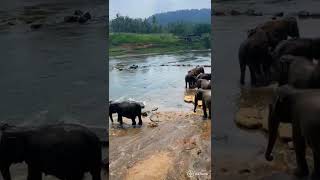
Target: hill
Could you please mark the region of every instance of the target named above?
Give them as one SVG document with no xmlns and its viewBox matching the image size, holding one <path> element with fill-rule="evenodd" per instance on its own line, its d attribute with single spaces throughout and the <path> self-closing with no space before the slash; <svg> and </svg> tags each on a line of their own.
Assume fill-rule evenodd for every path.
<svg viewBox="0 0 320 180">
<path fill-rule="evenodd" d="M 166 24 L 175 22 L 180 21 L 193 23 L 200 24 L 206 23 L 204 24 L 210 24 L 211 22 L 211 9 L 191 9 L 189 10 L 181 10 L 173 11 L 162 13 L 154 14 L 153 16 L 157 17 L 156 18 L 157 23 L 161 25 L 166 25 Z M 152 16 L 150 16 L 149 18 L 148 16 L 148 21 L 152 22 Z"/>
</svg>

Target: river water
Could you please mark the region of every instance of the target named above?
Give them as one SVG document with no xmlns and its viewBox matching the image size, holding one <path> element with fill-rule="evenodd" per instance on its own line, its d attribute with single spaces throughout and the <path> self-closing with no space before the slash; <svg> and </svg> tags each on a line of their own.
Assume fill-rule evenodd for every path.
<svg viewBox="0 0 320 180">
<path fill-rule="evenodd" d="M 185 82 L 184 78 L 188 70 L 192 69 L 198 65 L 211 65 L 211 52 L 191 52 L 187 53 L 168 54 L 147 56 L 120 58 L 110 58 L 109 63 L 109 98 L 112 100 L 120 100 L 135 99 L 133 100 L 144 102 L 147 108 L 159 107 L 158 111 L 187 111 L 192 109 L 193 105 L 184 102 L 184 95 L 188 90 L 185 89 Z M 205 67 L 205 73 L 211 73 L 211 67 Z M 129 69 L 127 68 L 133 65 L 137 65 L 138 69 Z M 124 69 L 120 70 L 116 67 L 121 67 Z"/>
<path fill-rule="evenodd" d="M 5 0 L 1 2 L 0 11 L 0 50 L 1 54 L 0 69 L 0 100 L 0 121 L 27 126 L 36 126 L 50 123 L 63 122 L 82 124 L 95 132 L 103 140 L 107 140 L 107 121 L 105 117 L 105 106 L 107 95 L 106 80 L 107 70 L 105 66 L 107 56 L 106 52 L 107 46 L 107 32 L 106 23 L 107 6 L 106 1 L 102 0 L 84 1 L 86 0 L 48 1 L 35 0 L 27 1 L 17 1 Z M 76 9 L 90 12 L 93 18 L 90 22 L 81 25 L 77 23 L 73 24 L 62 23 L 64 16 L 73 14 Z M 25 165 L 18 164 L 11 167 L 12 176 L 14 180 L 26 179 L 27 170 Z M 42 24 L 40 29 L 32 30 L 26 20 Z M 56 179 L 48 176 L 43 179 Z M 105 148 L 102 154 L 106 154 Z"/>
</svg>

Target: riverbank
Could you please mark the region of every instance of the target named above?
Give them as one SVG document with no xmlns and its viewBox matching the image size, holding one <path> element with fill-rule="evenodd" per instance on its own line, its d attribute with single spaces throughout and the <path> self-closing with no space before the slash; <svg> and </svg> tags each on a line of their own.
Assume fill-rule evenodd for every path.
<svg viewBox="0 0 320 180">
<path fill-rule="evenodd" d="M 110 41 L 109 54 L 110 57 L 132 57 L 144 55 L 150 55 L 163 54 L 184 52 L 197 51 L 206 51 L 210 46 L 207 41 L 211 41 L 205 38 L 200 38 L 191 42 L 186 42 L 185 40 L 171 34 L 147 34 L 125 33 L 110 33 L 109 36 Z"/>
<path fill-rule="evenodd" d="M 140 128 L 131 128 L 131 120 L 124 118 L 124 129 L 117 128 L 117 123 L 110 124 L 109 140 L 111 145 L 109 151 L 110 158 L 109 162 L 110 174 L 110 178 L 115 180 L 119 179 L 137 179 L 142 180 L 146 179 L 150 180 L 163 179 L 211 179 L 211 145 L 210 141 L 211 125 L 211 120 L 202 120 L 200 108 L 197 113 L 187 112 L 157 112 L 152 115 L 151 120 L 150 117 L 143 117 L 143 126 Z M 201 177 L 192 173 L 201 173 Z"/>
</svg>

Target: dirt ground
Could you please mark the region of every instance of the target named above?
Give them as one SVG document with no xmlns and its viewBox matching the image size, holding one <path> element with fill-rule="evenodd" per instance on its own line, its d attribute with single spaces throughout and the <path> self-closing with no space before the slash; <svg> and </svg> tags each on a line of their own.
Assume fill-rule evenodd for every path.
<svg viewBox="0 0 320 180">
<path fill-rule="evenodd" d="M 109 135 L 110 147 L 109 152 L 110 162 L 109 166 L 110 170 L 109 178 L 115 180 L 119 179 L 136 180 L 181 179 L 211 179 L 211 144 L 210 140 L 211 126 L 211 120 L 205 119 L 198 113 L 188 112 L 154 112 L 151 116 L 152 122 L 149 117 L 143 117 L 143 125 L 139 128 L 135 128 L 131 127 L 131 120 L 124 118 L 124 128 L 119 128 L 118 123 L 111 124 Z"/>
</svg>

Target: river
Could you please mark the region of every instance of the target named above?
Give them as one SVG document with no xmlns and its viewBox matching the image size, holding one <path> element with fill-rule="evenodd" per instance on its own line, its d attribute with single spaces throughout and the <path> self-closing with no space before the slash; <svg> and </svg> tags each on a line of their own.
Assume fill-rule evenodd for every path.
<svg viewBox="0 0 320 180">
<path fill-rule="evenodd" d="M 105 115 L 105 106 L 107 96 L 106 75 L 107 68 L 105 68 L 107 43 L 106 15 L 107 9 L 106 1 L 102 0 L 86 1 L 82 0 L 50 1 L 33 0 L 29 1 L 17 1 L 6 0 L 1 2 L 0 13 L 0 50 L 1 54 L 0 69 L 0 81 L 1 85 L 0 92 L 0 120 L 12 124 L 18 124 L 24 126 L 35 126 L 59 122 L 76 123 L 86 126 L 96 133 L 103 140 L 107 140 L 107 121 Z M 94 19 L 83 25 L 76 23 L 67 24 L 63 22 L 64 16 L 73 14 L 76 9 L 90 12 Z M 11 166 L 12 175 L 14 180 L 21 180 L 26 179 L 27 171 L 26 166 L 22 164 Z M 41 28 L 32 30 L 28 21 L 32 21 L 31 24 L 38 23 L 42 24 Z M 43 179 L 50 180 L 55 178 L 47 176 Z M 104 149 L 103 153 L 105 158 L 107 150 Z"/>
<path fill-rule="evenodd" d="M 124 100 L 133 99 L 137 101 L 144 102 L 148 108 L 153 108 L 157 107 L 159 111 L 191 111 L 193 105 L 184 102 L 184 94 L 188 92 L 185 88 L 185 82 L 184 78 L 188 71 L 198 65 L 202 66 L 211 64 L 211 52 L 190 52 L 186 53 L 166 54 L 158 55 L 122 58 L 110 58 L 109 63 L 109 98 L 112 100 Z M 211 67 L 204 67 L 206 73 L 211 73 Z M 133 65 L 137 65 L 138 69 L 127 69 Z M 120 67 L 124 69 L 120 71 L 117 67 Z"/>
</svg>

